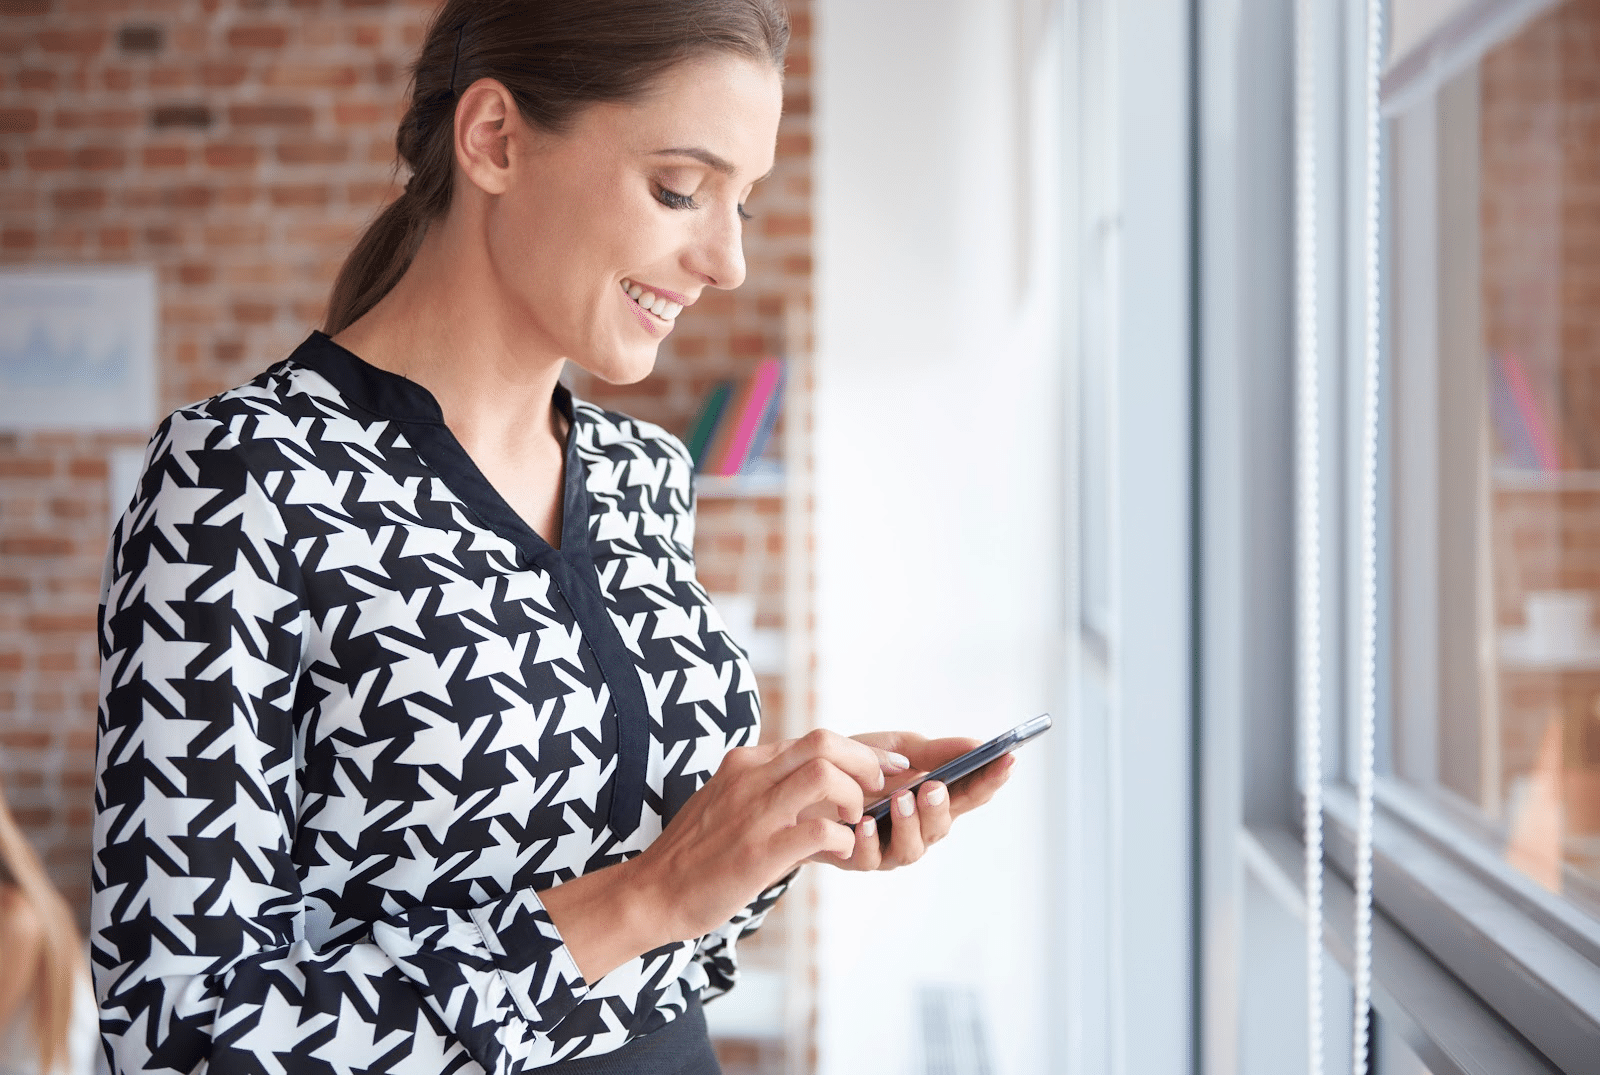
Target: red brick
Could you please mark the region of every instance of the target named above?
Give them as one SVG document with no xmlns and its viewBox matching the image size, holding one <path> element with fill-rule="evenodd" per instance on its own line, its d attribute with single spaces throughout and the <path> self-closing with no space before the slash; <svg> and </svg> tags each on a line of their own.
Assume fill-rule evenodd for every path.
<svg viewBox="0 0 1600 1075">
<path fill-rule="evenodd" d="M 209 62 L 201 66 L 201 84 L 209 88 L 225 88 L 241 85 L 246 80 L 250 69 L 244 64 L 236 62 Z"/>
<path fill-rule="evenodd" d="M 14 251 L 33 250 L 38 244 L 37 234 L 32 229 L 7 228 L 0 231 L 0 249 Z"/>
<path fill-rule="evenodd" d="M 34 728 L 21 728 L 13 727 L 0 730 L 0 744 L 9 750 L 47 750 L 51 745 L 52 737 L 48 731 Z"/>
<path fill-rule="evenodd" d="M 339 126 L 366 127 L 380 122 L 391 114 L 391 110 L 380 105 L 372 103 L 360 103 L 336 102 L 333 107 L 334 120 Z"/>
<path fill-rule="evenodd" d="M 37 663 L 39 669 L 44 672 L 61 673 L 72 673 L 78 670 L 78 659 L 76 653 L 69 650 L 61 650 L 54 652 L 41 654 Z"/>
<path fill-rule="evenodd" d="M 276 309 L 273 305 L 264 303 L 235 303 L 232 309 L 233 317 L 242 324 L 263 324 L 271 322 L 276 314 Z"/>
<path fill-rule="evenodd" d="M 208 264 L 186 263 L 178 266 L 176 270 L 179 282 L 187 286 L 203 285 L 212 282 L 215 276 L 215 268 Z"/>
<path fill-rule="evenodd" d="M 55 112 L 55 122 L 58 127 L 65 130 L 96 129 L 123 130 L 139 126 L 141 121 L 141 113 L 132 109 L 105 108 L 88 110 L 64 109 Z"/>
<path fill-rule="evenodd" d="M 258 150 L 255 145 L 247 143 L 208 144 L 204 151 L 204 160 L 207 165 L 214 168 L 228 168 L 253 167 L 258 161 Z"/>
<path fill-rule="evenodd" d="M 264 24 L 237 26 L 229 30 L 227 37 L 229 46 L 235 48 L 281 48 L 288 40 L 287 30 L 283 26 Z"/>
<path fill-rule="evenodd" d="M 326 184 L 309 184 L 289 185 L 273 185 L 270 191 L 272 203 L 279 207 L 298 207 L 303 206 L 318 207 L 327 205 L 330 198 L 330 190 Z"/>
<path fill-rule="evenodd" d="M 188 151 L 186 147 L 178 145 L 154 145 L 145 147 L 142 152 L 142 162 L 147 167 L 185 167 L 188 162 Z"/>
<path fill-rule="evenodd" d="M 72 54 L 82 57 L 92 56 L 102 50 L 108 38 L 106 31 L 97 29 L 82 29 L 72 30 L 53 28 L 40 31 L 37 38 L 38 46 L 47 53 Z"/>
<path fill-rule="evenodd" d="M 50 69 L 35 69 L 23 69 L 16 75 L 18 88 L 26 90 L 42 90 L 47 91 L 55 89 L 59 81 L 59 73 Z"/>
<path fill-rule="evenodd" d="M 46 536 L 8 536 L 0 538 L 0 555 L 30 556 L 45 557 L 67 555 L 73 551 L 73 544 L 68 539 Z"/>
<path fill-rule="evenodd" d="M 210 187 L 200 184 L 187 184 L 181 186 L 166 188 L 162 193 L 162 200 L 165 205 L 172 208 L 191 209 L 205 208 L 211 204 L 214 194 Z"/>
<path fill-rule="evenodd" d="M 47 456 L 2 456 L 0 460 L 0 478 L 43 478 L 52 476 L 55 472 L 54 460 Z"/>
<path fill-rule="evenodd" d="M 72 163 L 72 154 L 64 148 L 48 146 L 41 146 L 24 150 L 24 160 L 28 167 L 35 172 L 57 171 L 67 169 Z"/>
<path fill-rule="evenodd" d="M 35 132 L 39 126 L 39 112 L 32 108 L 0 108 L 0 134 L 26 134 Z"/>
<path fill-rule="evenodd" d="M 348 142 L 307 142 L 291 141 L 278 144 L 277 157 L 280 162 L 288 165 L 341 163 L 348 159 L 349 147 Z"/>
<path fill-rule="evenodd" d="M 258 105 L 236 105 L 229 108 L 229 118 L 234 125 L 246 127 L 257 126 L 309 126 L 313 120 L 313 109 L 307 105 L 295 103 L 273 103 Z"/>
<path fill-rule="evenodd" d="M 103 209 L 107 198 L 105 188 L 70 188 L 54 192 L 51 203 L 60 211 L 85 211 Z"/>
<path fill-rule="evenodd" d="M 85 456 L 71 459 L 68 465 L 68 472 L 71 477 L 79 479 L 96 480 L 103 480 L 108 476 L 109 468 L 106 460 L 102 457 L 91 457 Z"/>
<path fill-rule="evenodd" d="M 346 88 L 356 85 L 359 80 L 356 68 L 349 65 L 278 64 L 266 71 L 265 83 L 268 87 L 303 89 L 330 88 Z"/>
<path fill-rule="evenodd" d="M 127 152 L 120 147 L 110 146 L 86 146 L 75 151 L 73 155 L 73 164 L 75 168 L 86 171 L 99 171 L 124 168 L 126 162 Z"/>
</svg>

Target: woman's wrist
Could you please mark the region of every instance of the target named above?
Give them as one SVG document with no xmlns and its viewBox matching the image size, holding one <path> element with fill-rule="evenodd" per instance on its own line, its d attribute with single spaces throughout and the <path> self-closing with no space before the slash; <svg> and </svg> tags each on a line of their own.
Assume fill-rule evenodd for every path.
<svg viewBox="0 0 1600 1075">
<path fill-rule="evenodd" d="M 644 855 L 580 877 L 540 893 L 541 901 L 586 981 L 592 984 L 615 968 L 657 947 L 680 940 L 672 919 L 672 902 L 656 882 Z"/>
</svg>

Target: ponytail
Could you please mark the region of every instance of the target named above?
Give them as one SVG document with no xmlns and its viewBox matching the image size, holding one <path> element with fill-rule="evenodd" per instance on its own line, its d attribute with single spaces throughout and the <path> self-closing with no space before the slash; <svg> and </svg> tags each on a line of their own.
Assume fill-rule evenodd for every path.
<svg viewBox="0 0 1600 1075">
<path fill-rule="evenodd" d="M 410 265 L 426 228 L 426 222 L 418 220 L 406 192 L 386 207 L 364 232 L 338 274 L 330 296 L 325 332 L 334 336 L 369 311 L 398 281 Z"/>
</svg>

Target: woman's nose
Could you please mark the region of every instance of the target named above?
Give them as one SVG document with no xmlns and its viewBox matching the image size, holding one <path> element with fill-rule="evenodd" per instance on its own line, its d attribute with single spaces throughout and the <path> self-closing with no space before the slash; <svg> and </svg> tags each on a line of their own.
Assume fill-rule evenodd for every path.
<svg viewBox="0 0 1600 1075">
<path fill-rule="evenodd" d="M 700 234 L 690 254 L 692 270 L 706 280 L 709 286 L 724 289 L 738 288 L 746 277 L 746 265 L 742 245 L 742 221 L 736 208 L 726 213 L 709 214 L 704 231 Z"/>
</svg>

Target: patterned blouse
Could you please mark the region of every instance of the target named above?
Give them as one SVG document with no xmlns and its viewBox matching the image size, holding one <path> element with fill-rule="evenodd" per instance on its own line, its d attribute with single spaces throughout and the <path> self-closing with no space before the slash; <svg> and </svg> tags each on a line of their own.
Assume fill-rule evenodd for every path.
<svg viewBox="0 0 1600 1075">
<path fill-rule="evenodd" d="M 535 893 L 641 852 L 734 746 L 755 742 L 760 711 L 753 671 L 694 576 L 691 463 L 681 443 L 659 428 L 555 395 L 568 420 L 561 548 L 552 550 L 505 504 L 449 431 L 431 394 L 314 333 L 289 357 L 244 386 L 173 413 L 153 436 L 139 490 L 114 535 L 103 586 L 91 949 L 103 1028 L 117 1070 L 198 1072 L 515 1072 L 612 1051 L 682 1015 L 693 993 L 709 997 L 733 987 L 736 940 L 756 929 L 784 887 L 781 881 L 713 934 L 649 951 L 592 983 L 584 979 Z"/>
</svg>

